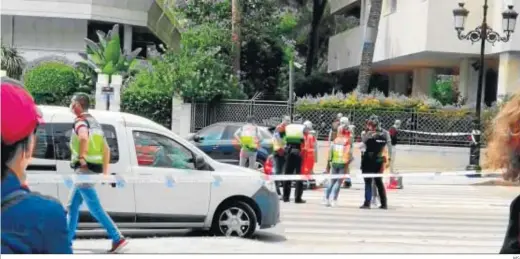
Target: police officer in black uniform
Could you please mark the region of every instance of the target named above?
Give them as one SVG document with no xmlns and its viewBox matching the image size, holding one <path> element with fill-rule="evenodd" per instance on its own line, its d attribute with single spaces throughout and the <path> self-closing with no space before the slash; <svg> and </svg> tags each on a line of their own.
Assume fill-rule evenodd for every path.
<svg viewBox="0 0 520 259">
<path fill-rule="evenodd" d="M 285 175 L 301 175 L 302 153 L 304 141 L 304 136 L 305 126 L 300 124 L 290 124 L 286 126 L 285 133 L 285 158 L 286 162 L 285 169 Z M 295 203 L 305 203 L 306 201 L 302 199 L 303 191 L 303 181 L 299 180 L 295 180 Z M 288 203 L 290 199 L 291 187 L 291 181 L 283 181 L 283 201 Z"/>
<path fill-rule="evenodd" d="M 372 115 L 367 121 L 367 131 L 362 137 L 362 141 L 365 150 L 363 153 L 361 161 L 361 169 L 363 174 L 381 174 L 383 170 L 383 166 L 390 161 L 385 161 L 383 154 L 385 148 L 388 148 L 388 159 L 390 159 L 392 152 L 391 140 L 389 132 L 381 128 L 378 116 Z M 360 208 L 363 209 L 369 209 L 372 197 L 372 183 L 374 180 L 381 200 L 381 209 L 387 209 L 387 201 L 386 192 L 382 177 L 378 177 L 376 178 L 364 178 L 365 186 L 365 200 L 363 204 Z"/>
</svg>

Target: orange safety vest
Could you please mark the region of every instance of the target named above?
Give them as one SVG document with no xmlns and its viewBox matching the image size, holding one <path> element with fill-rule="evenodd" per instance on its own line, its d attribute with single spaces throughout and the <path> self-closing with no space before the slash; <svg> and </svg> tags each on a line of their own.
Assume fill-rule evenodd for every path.
<svg viewBox="0 0 520 259">
<path fill-rule="evenodd" d="M 303 151 L 301 174 L 309 174 L 313 172 L 313 170 L 315 162 L 315 147 L 316 139 L 312 134 L 308 134 L 304 136 Z"/>
<path fill-rule="evenodd" d="M 338 137 L 334 140 L 333 145 L 331 148 L 332 153 L 331 162 L 334 163 L 347 163 L 351 160 L 350 153 L 351 146 L 350 139 L 350 134 L 346 134 L 348 135 Z M 342 148 L 338 151 L 337 148 Z M 337 157 L 337 156 L 341 156 L 342 157 Z"/>
</svg>

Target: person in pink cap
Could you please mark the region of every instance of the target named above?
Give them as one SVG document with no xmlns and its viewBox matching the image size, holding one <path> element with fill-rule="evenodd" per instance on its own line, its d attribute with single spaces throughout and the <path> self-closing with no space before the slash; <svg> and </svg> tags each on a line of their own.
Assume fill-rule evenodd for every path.
<svg viewBox="0 0 520 259">
<path fill-rule="evenodd" d="M 59 201 L 54 198 L 31 192 L 24 183 L 26 178 L 25 170 L 31 159 L 36 139 L 35 133 L 39 124 L 43 123 L 41 115 L 32 97 L 23 87 L 21 83 L 8 78 L 2 77 L 0 98 L 1 106 L 1 218 L 1 254 L 72 254 L 72 245 L 68 237 L 66 214 L 65 210 Z"/>
</svg>

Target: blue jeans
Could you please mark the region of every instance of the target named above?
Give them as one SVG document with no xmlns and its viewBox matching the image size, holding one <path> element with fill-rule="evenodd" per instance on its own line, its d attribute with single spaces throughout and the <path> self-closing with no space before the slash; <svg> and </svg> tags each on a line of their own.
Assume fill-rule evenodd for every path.
<svg viewBox="0 0 520 259">
<path fill-rule="evenodd" d="M 79 208 L 84 200 L 91 214 L 106 230 L 110 239 L 115 243 L 119 242 L 122 238 L 122 235 L 116 225 L 105 211 L 102 206 L 94 186 L 82 185 L 78 186 L 74 186 L 71 191 L 67 208 L 68 212 L 67 217 L 68 221 L 69 239 L 71 244 L 76 231 L 79 218 Z"/>
<path fill-rule="evenodd" d="M 332 194 L 332 198 L 333 200 L 337 200 L 338 198 L 340 189 L 343 182 L 343 179 L 330 179 L 329 183 L 325 191 L 325 199 L 330 199 Z M 346 172 L 347 167 L 343 166 L 332 165 L 331 168 L 331 175 L 338 175 L 345 174 Z"/>
</svg>

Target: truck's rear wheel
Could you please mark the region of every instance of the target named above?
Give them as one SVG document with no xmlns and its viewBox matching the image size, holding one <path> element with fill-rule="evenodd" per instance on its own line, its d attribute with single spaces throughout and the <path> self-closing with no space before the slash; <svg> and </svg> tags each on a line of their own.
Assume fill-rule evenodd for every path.
<svg viewBox="0 0 520 259">
<path fill-rule="evenodd" d="M 246 203 L 239 201 L 232 201 L 222 206 L 218 210 L 214 216 L 211 231 L 214 234 L 218 236 L 230 236 L 248 238 L 254 234 L 257 224 L 257 218 L 253 209 Z"/>
</svg>

